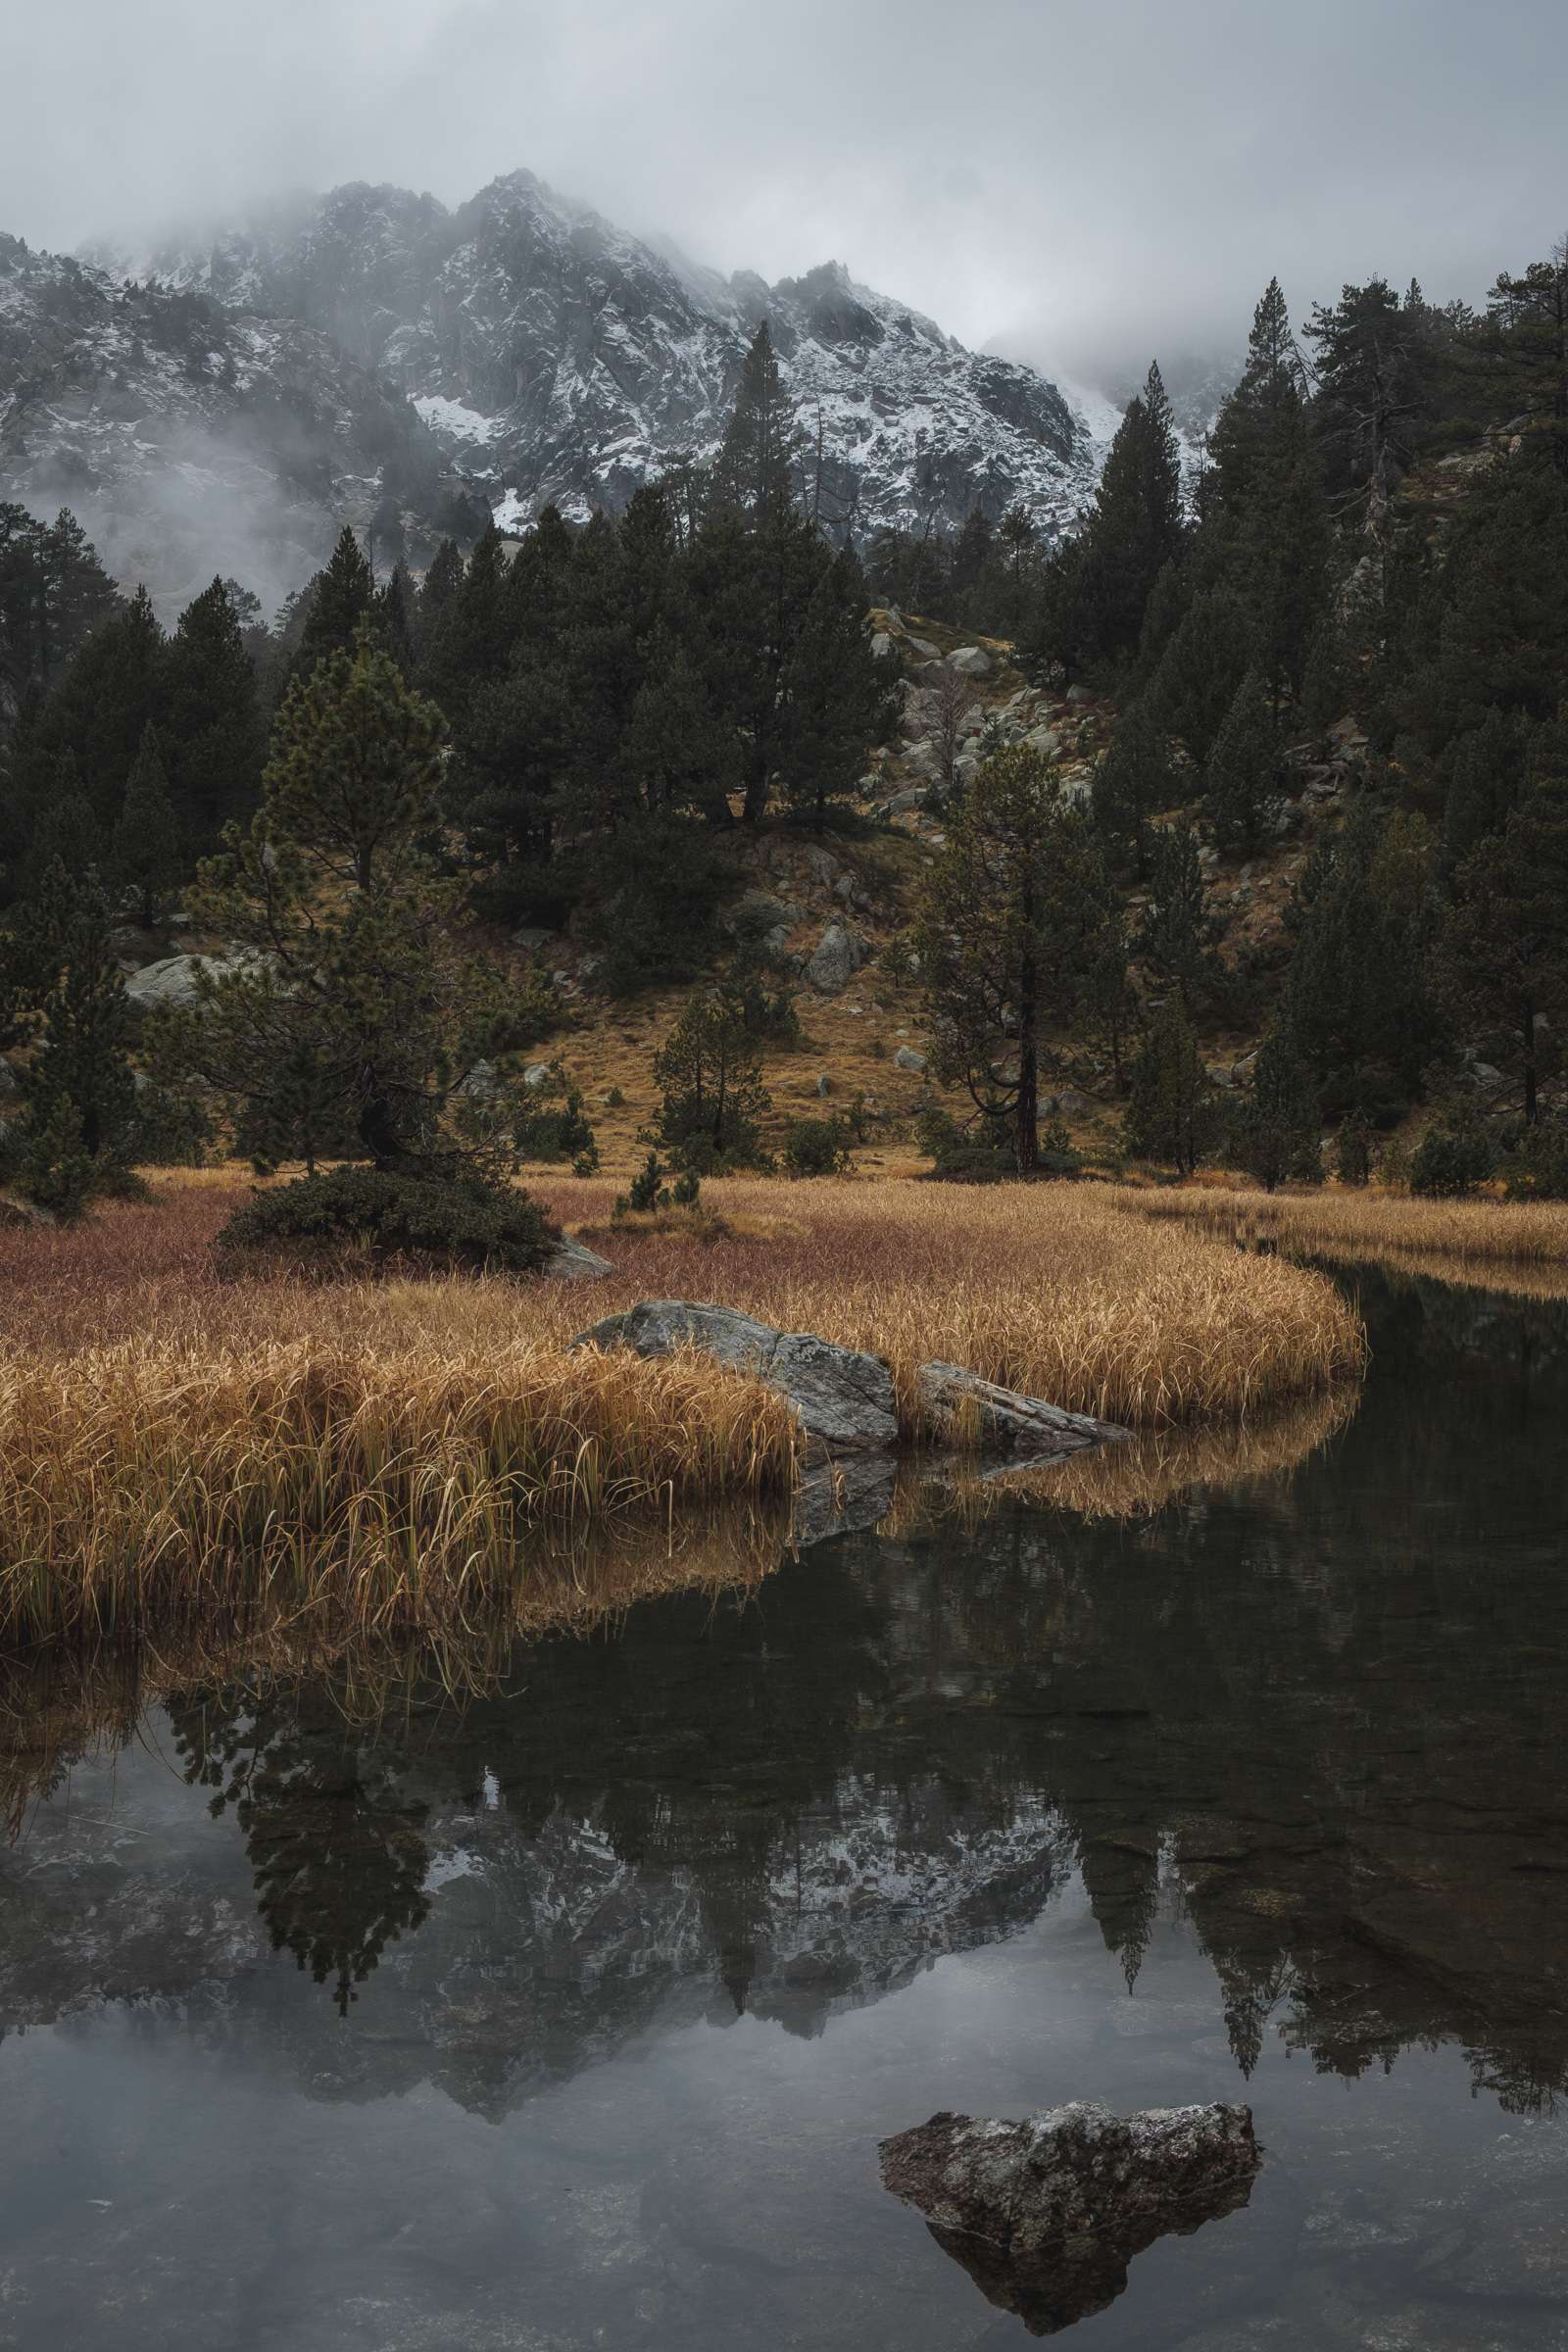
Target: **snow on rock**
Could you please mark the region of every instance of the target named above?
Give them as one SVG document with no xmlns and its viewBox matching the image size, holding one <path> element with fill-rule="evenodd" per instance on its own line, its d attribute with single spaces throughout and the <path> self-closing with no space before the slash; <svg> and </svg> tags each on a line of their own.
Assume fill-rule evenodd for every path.
<svg viewBox="0 0 1568 2352">
<path fill-rule="evenodd" d="M 354 364 L 403 392 L 447 458 L 478 482 L 502 529 L 518 530 L 552 500 L 571 518 L 622 510 L 635 490 L 680 457 L 709 458 L 717 447 L 752 333 L 766 317 L 806 434 L 810 496 L 829 526 L 865 531 L 926 516 L 954 526 L 978 503 L 994 514 L 1020 499 L 1048 536 L 1080 513 L 1099 475 L 1105 417 L 1092 429 L 1079 409 L 1028 366 L 966 350 L 921 313 L 860 284 L 837 262 L 771 285 L 748 271 L 727 278 L 632 236 L 520 170 L 496 180 L 455 211 L 400 188 L 355 183 L 224 233 L 208 247 L 170 247 L 136 261 L 162 286 L 325 335 Z"/>
</svg>

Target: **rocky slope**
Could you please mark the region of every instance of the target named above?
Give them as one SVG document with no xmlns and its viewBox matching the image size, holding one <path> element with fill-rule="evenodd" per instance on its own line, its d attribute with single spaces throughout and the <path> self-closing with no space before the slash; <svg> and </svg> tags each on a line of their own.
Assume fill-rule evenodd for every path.
<svg viewBox="0 0 1568 2352">
<path fill-rule="evenodd" d="M 835 262 L 772 286 L 745 271 L 727 279 L 640 240 L 520 171 L 495 181 L 456 211 L 401 188 L 355 184 L 197 246 L 99 256 L 120 272 L 209 298 L 223 310 L 312 332 L 411 402 L 446 454 L 480 483 L 504 521 L 522 522 L 553 499 L 572 515 L 616 509 L 672 458 L 711 454 L 723 427 L 749 339 L 767 317 L 806 429 L 808 491 L 829 524 L 956 523 L 978 502 L 994 514 L 1021 498 L 1046 529 L 1075 514 L 1094 485 L 1102 442 L 1056 389 L 1027 367 L 966 350 L 926 318 L 858 284 Z"/>
<path fill-rule="evenodd" d="M 288 315 L 264 316 L 176 288 L 120 282 L 104 270 L 0 236 L 0 494 L 45 515 L 69 504 L 122 580 L 146 579 L 170 613 L 221 571 L 274 603 L 318 566 L 346 519 L 420 562 L 439 536 L 482 513 L 418 413 L 317 325 Z"/>
</svg>

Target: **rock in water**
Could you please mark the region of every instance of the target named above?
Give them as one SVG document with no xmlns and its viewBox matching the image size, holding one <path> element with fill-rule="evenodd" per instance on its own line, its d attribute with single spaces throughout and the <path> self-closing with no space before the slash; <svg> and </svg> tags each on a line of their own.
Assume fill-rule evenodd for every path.
<svg viewBox="0 0 1568 2352">
<path fill-rule="evenodd" d="M 572 1346 L 628 1347 L 643 1357 L 662 1356 L 684 1347 L 697 1348 L 735 1368 L 752 1373 L 784 1395 L 812 1446 L 826 1451 L 890 1450 L 898 1441 L 895 1392 L 889 1367 L 881 1357 L 840 1347 L 809 1334 L 786 1334 L 757 1319 L 716 1304 L 666 1299 L 643 1301 L 624 1313 L 606 1318 L 574 1339 Z"/>
<path fill-rule="evenodd" d="M 936 1434 L 948 1443 L 979 1446 L 989 1451 L 1040 1458 L 1070 1453 L 1100 1444 L 1128 1438 L 1131 1433 L 1123 1427 L 1072 1412 L 990 1382 L 968 1369 L 936 1359 L 920 1366 L 917 1378 L 924 1412 Z"/>
<path fill-rule="evenodd" d="M 938 2242 L 964 2266 L 990 2302 L 1020 2317 L 1033 2334 L 1054 2333 L 1109 2304 L 1125 2285 L 1130 2258 L 1168 2232 L 1188 2233 L 1246 2203 L 1261 2161 L 1248 2106 L 1220 2104 L 1156 2110 L 1120 2119 L 1099 2104 L 1074 2103 L 1016 2121 L 975 2119 L 947 2112 L 880 2143 L 883 2184 L 921 2212 Z"/>
</svg>

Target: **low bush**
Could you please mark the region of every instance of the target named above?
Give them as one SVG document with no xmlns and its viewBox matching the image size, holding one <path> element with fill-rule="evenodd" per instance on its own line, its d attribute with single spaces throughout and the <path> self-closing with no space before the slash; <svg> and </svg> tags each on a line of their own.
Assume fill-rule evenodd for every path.
<svg viewBox="0 0 1568 2352">
<path fill-rule="evenodd" d="M 1568 1200 L 1568 1122 L 1542 1122 L 1527 1129 L 1503 1166 L 1506 1194 L 1509 1200 Z"/>
<path fill-rule="evenodd" d="M 632 1180 L 628 1193 L 615 1198 L 612 1217 L 618 1221 L 630 1215 L 645 1215 L 672 1208 L 695 1209 L 701 1200 L 701 1177 L 694 1169 L 681 1169 L 671 1185 L 664 1182 L 670 1171 L 661 1162 L 656 1152 L 650 1152 L 642 1169 Z"/>
<path fill-rule="evenodd" d="M 362 1272 L 369 1264 L 415 1264 L 445 1269 L 532 1272 L 544 1261 L 559 1234 L 537 1202 L 522 1193 L 468 1176 L 449 1180 L 351 1165 L 299 1179 L 257 1195 L 226 1221 L 216 1239 L 220 1261 L 239 1266 L 258 1255 L 272 1256 L 302 1269 L 330 1273 Z"/>
<path fill-rule="evenodd" d="M 837 1117 L 819 1118 L 805 1117 L 791 1122 L 784 1134 L 781 1154 L 785 1171 L 793 1178 L 826 1177 L 846 1173 L 850 1166 L 853 1138 L 847 1121 Z"/>
<path fill-rule="evenodd" d="M 1455 1198 L 1468 1194 L 1493 1173 L 1494 1150 L 1483 1127 L 1474 1121 L 1459 1119 L 1432 1128 L 1417 1146 L 1411 1158 L 1409 1178 L 1411 1193 L 1419 1197 Z"/>
</svg>

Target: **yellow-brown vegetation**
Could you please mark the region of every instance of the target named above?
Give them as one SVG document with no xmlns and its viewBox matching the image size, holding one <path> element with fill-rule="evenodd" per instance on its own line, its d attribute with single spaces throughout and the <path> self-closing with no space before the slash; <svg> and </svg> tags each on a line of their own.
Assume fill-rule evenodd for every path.
<svg viewBox="0 0 1568 2352">
<path fill-rule="evenodd" d="M 1138 1218 L 1181 1222 L 1229 1243 L 1254 1247 L 1260 1243 L 1298 1252 L 1352 1262 L 1382 1260 L 1443 1280 L 1542 1296 L 1568 1296 L 1568 1203 L 1503 1201 L 1489 1198 L 1454 1200 L 1419 1199 L 1382 1190 L 1339 1188 L 1296 1195 L 1196 1185 L 1118 1194 L 1118 1204 Z"/>
<path fill-rule="evenodd" d="M 652 1218 L 618 1231 L 615 1275 L 591 1287 L 497 1278 L 313 1284 L 293 1279 L 218 1280 L 209 1248 L 235 1187 L 185 1181 L 73 1229 L 0 1234 L 0 1638 L 138 1628 L 191 1617 L 308 1625 L 336 1613 L 362 1627 L 427 1630 L 476 1621 L 496 1584 L 515 1582 L 544 1538 L 604 1523 L 671 1520 L 686 1506 L 781 1494 L 792 1477 L 796 1440 L 783 1406 L 761 1386 L 692 1355 L 656 1363 L 565 1345 L 582 1326 L 644 1296 L 703 1296 L 890 1358 L 906 1437 L 920 1436 L 914 1371 L 935 1354 L 1068 1406 L 1145 1428 L 1243 1422 L 1285 1399 L 1323 1393 L 1361 1364 L 1361 1328 L 1329 1281 L 1281 1259 L 1247 1258 L 1197 1231 L 1123 1217 L 1108 1188 L 721 1183 L 706 1219 Z M 549 1204 L 572 1225 L 609 1226 L 612 1187 L 565 1179 Z"/>
</svg>

